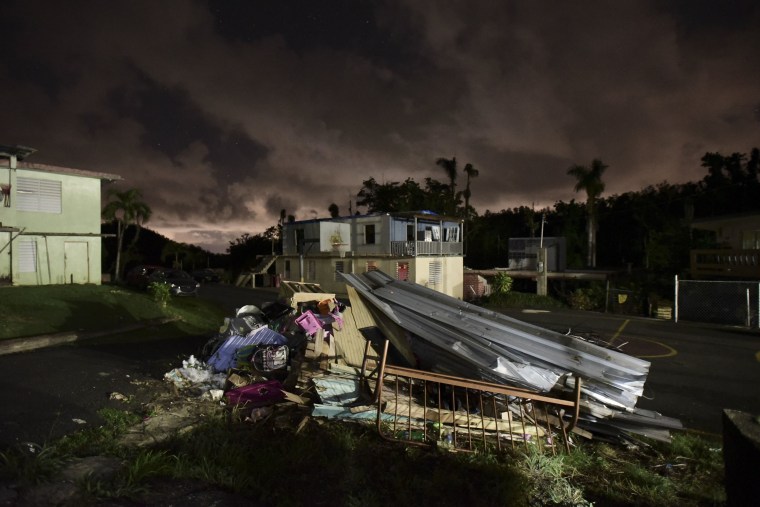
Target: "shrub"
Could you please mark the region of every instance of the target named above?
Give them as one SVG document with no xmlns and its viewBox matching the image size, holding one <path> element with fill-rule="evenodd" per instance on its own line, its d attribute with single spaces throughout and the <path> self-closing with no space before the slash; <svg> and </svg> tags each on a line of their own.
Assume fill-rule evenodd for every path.
<svg viewBox="0 0 760 507">
<path fill-rule="evenodd" d="M 606 289 L 602 286 L 597 284 L 593 284 L 587 288 L 579 288 L 572 292 L 568 297 L 568 304 L 572 309 L 581 310 L 603 310 L 605 307 Z"/>
<path fill-rule="evenodd" d="M 492 289 L 494 294 L 505 294 L 510 292 L 513 284 L 513 280 L 508 274 L 503 272 L 500 272 L 495 275 L 493 280 Z"/>
<path fill-rule="evenodd" d="M 148 287 L 149 292 L 152 296 L 155 302 L 159 304 L 160 306 L 165 307 L 171 298 L 171 291 L 169 285 L 159 282 L 152 282 Z"/>
</svg>

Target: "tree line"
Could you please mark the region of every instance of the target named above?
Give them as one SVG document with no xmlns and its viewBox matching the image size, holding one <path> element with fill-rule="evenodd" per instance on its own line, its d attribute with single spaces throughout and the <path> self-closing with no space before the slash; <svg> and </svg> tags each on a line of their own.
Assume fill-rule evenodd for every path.
<svg viewBox="0 0 760 507">
<path fill-rule="evenodd" d="M 571 269 L 592 268 L 618 269 L 622 267 L 645 270 L 652 274 L 671 277 L 688 269 L 690 249 L 719 247 L 709 234 L 690 228 L 693 219 L 719 215 L 760 211 L 760 152 L 755 147 L 749 154 L 735 153 L 726 156 L 716 152 L 704 154 L 700 165 L 707 172 L 700 181 L 674 184 L 665 181 L 642 189 L 603 197 L 608 165 L 594 158 L 589 165 L 573 165 L 566 170 L 576 191 L 585 193 L 585 200 L 557 201 L 553 206 L 538 210 L 524 205 L 478 214 L 472 204 L 471 182 L 481 174 L 470 162 L 460 168 L 457 158 L 439 158 L 430 165 L 443 171 L 446 181 L 427 176 L 421 183 L 409 178 L 402 182 L 378 182 L 372 177 L 365 180 L 356 195 L 356 206 L 366 213 L 428 210 L 444 215 L 462 218 L 465 224 L 465 266 L 476 269 L 507 266 L 508 240 L 515 237 L 537 237 L 541 224 L 545 224 L 544 237 L 565 237 L 567 249 L 567 267 Z M 103 213 L 104 220 L 116 229 L 115 263 L 116 274 L 124 263 L 120 257 L 123 250 L 129 258 L 140 257 L 137 241 L 143 224 L 150 218 L 150 209 L 136 189 L 125 192 L 111 192 Z M 281 248 L 282 226 L 296 218 L 282 210 L 277 224 L 257 235 L 245 234 L 229 243 L 226 256 L 215 257 L 215 262 L 236 271 L 252 267 L 257 256 L 278 253 Z M 202 253 L 194 252 L 192 245 L 165 245 L 161 255 L 165 259 L 173 253 L 176 260 L 185 259 L 200 263 Z M 326 209 L 330 217 L 340 217 L 339 207 L 333 202 Z M 460 177 L 465 180 L 462 188 L 457 184 Z"/>
</svg>

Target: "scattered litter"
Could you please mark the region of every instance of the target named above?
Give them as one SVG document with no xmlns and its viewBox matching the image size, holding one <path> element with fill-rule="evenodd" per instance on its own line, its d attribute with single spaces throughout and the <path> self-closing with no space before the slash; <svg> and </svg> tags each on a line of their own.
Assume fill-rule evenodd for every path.
<svg viewBox="0 0 760 507">
<path fill-rule="evenodd" d="M 206 391 L 213 389 L 222 389 L 226 381 L 226 374 L 215 373 L 204 363 L 191 355 L 189 359 L 182 361 L 183 367 L 174 369 L 168 372 L 164 376 L 165 380 L 169 381 L 179 388 L 185 388 L 194 387 Z"/>
<path fill-rule="evenodd" d="M 124 402 L 130 401 L 128 397 L 120 393 L 116 392 L 111 392 L 108 399 L 120 401 L 126 401 Z"/>
<path fill-rule="evenodd" d="M 86 424 L 86 421 L 82 419 L 77 418 L 73 418 L 72 421 L 77 424 L 82 425 Z"/>
<path fill-rule="evenodd" d="M 249 421 L 254 423 L 265 419 L 271 415 L 274 411 L 272 406 L 264 406 L 262 407 L 258 407 L 252 409 L 250 414 L 247 419 Z"/>
</svg>

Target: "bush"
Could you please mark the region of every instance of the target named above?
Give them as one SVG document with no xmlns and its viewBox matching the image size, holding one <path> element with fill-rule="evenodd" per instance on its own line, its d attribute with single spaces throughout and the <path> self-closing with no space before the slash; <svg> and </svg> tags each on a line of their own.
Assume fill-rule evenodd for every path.
<svg viewBox="0 0 760 507">
<path fill-rule="evenodd" d="M 572 309 L 581 310 L 603 310 L 605 307 L 606 292 L 604 287 L 593 285 L 588 288 L 579 288 L 572 292 L 568 297 L 568 304 Z"/>
<path fill-rule="evenodd" d="M 153 282 L 149 284 L 148 289 L 149 293 L 151 294 L 155 302 L 159 304 L 160 306 L 165 307 L 171 298 L 171 291 L 169 285 L 159 282 Z"/>
<path fill-rule="evenodd" d="M 513 284 L 513 280 L 507 273 L 501 272 L 495 275 L 493 281 L 492 285 L 492 289 L 494 294 L 505 294 L 510 292 L 512 288 Z"/>
</svg>

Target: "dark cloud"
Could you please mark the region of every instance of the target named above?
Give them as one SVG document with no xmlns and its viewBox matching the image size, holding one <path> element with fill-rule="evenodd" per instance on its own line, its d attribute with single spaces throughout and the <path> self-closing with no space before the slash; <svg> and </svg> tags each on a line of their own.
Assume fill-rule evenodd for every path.
<svg viewBox="0 0 760 507">
<path fill-rule="evenodd" d="M 277 223 L 282 208 L 299 219 L 326 215 L 331 202 L 347 213 L 364 180 L 446 179 L 435 159 L 456 156 L 461 165 L 472 162 L 481 173 L 472 183 L 472 205 L 481 212 L 534 204 L 538 207 L 577 197 L 566 168 L 601 157 L 607 165 L 607 194 L 619 193 L 668 180 L 674 183 L 701 179 L 700 158 L 706 151 L 747 152 L 757 144 L 760 71 L 752 60 L 760 51 L 760 8 L 748 0 L 733 2 L 482 2 L 415 0 L 368 0 L 255 2 L 223 0 L 214 1 L 54 2 L 9 0 L 3 6 L 4 44 L 0 46 L 1 143 L 35 146 L 34 161 L 123 174 L 126 186 L 139 187 L 155 212 L 148 225 L 166 236 L 223 249 L 243 232 L 255 234 Z"/>
</svg>

